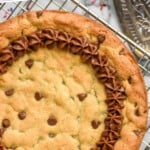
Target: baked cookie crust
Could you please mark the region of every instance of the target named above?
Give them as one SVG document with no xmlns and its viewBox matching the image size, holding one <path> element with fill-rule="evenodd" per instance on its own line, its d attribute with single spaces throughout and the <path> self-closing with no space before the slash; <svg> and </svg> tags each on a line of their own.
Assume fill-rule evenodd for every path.
<svg viewBox="0 0 150 150">
<path fill-rule="evenodd" d="M 143 78 L 137 63 L 128 49 L 111 31 L 101 24 L 83 16 L 68 12 L 54 11 L 42 11 L 40 12 L 31 12 L 20 15 L 5 22 L 0 24 L 0 52 L 1 72 L 6 74 L 2 74 L 0 78 L 1 80 L 1 84 L 3 84 L 3 80 L 8 82 L 13 85 L 15 81 L 11 80 L 13 74 L 13 70 L 20 64 L 16 62 L 12 66 L 8 67 L 8 72 L 11 70 L 12 75 L 8 75 L 3 68 L 4 63 L 6 58 L 2 57 L 6 52 L 7 54 L 6 48 L 9 48 L 10 43 L 16 44 L 15 41 L 22 37 L 27 37 L 32 35 L 32 38 L 35 38 L 33 34 L 42 34 L 38 31 L 48 32 L 44 30 L 53 30 L 49 32 L 58 31 L 68 33 L 66 36 L 71 35 L 70 34 L 76 37 L 84 37 L 88 43 L 92 44 L 92 53 L 95 49 L 94 46 L 97 46 L 98 53 L 102 58 L 100 59 L 106 59 L 110 66 L 116 70 L 115 79 L 121 81 L 121 85 L 125 90 L 123 101 L 124 108 L 121 109 L 121 115 L 123 118 L 121 123 L 119 135 L 115 141 L 115 143 L 110 146 L 101 143 L 102 137 L 102 132 L 99 131 L 99 135 L 96 147 L 85 146 L 79 148 L 85 150 L 87 150 L 90 148 L 99 150 L 103 149 L 126 150 L 132 150 L 130 149 L 138 150 L 143 137 L 146 130 L 148 109 L 147 106 L 147 96 Z M 3 126 L 6 130 L 1 137 L 1 139 L 4 145 L 9 145 L 9 139 L 5 138 L 7 131 L 10 127 L 9 124 L 10 124 L 9 120 L 5 119 L 2 113 L 1 121 Z M 85 84 L 85 88 L 86 87 L 90 86 L 90 78 L 88 79 L 85 72 L 80 75 L 80 69 L 77 69 L 74 75 L 78 80 L 81 78 Z M 14 93 L 14 89 L 10 89 L 6 91 L 3 90 L 5 89 L 2 85 L 1 92 L 1 97 L 4 97 L 4 91 L 6 96 L 10 98 Z M 32 52 L 34 60 L 34 53 L 37 58 L 44 60 L 43 55 L 51 53 L 48 51 L 44 54 L 43 53 L 44 50 L 41 48 L 39 53 L 37 52 Z M 48 124 L 52 126 L 58 123 L 54 116 L 50 116 L 47 120 Z M 30 68 L 34 67 L 33 59 L 26 60 L 24 55 L 22 60 L 26 61 L 26 65 Z M 78 93 L 77 97 L 81 102 L 86 96 L 85 91 L 88 92 L 88 90 L 83 91 L 85 92 Z M 26 112 L 20 110 L 18 117 L 23 121 L 26 117 Z M 100 122 L 96 120 L 91 119 L 90 124 L 96 128 L 99 126 Z M 42 99 L 43 95 L 37 91 L 35 94 L 35 99 L 38 100 Z M 101 78 L 100 81 L 101 89 L 104 89 L 103 85 L 108 86 L 104 83 L 107 82 Z M 105 119 L 101 120 L 102 127 L 103 131 L 107 125 Z M 103 97 L 108 100 L 107 91 L 101 90 L 104 96 Z M 56 52 L 63 47 L 58 43 L 59 47 L 55 49 Z M 88 135 L 88 131 L 83 132 L 84 138 Z M 56 149 L 59 149 L 61 145 L 61 136 L 59 140 L 60 144 Z M 79 145 L 74 143 L 70 137 L 70 142 L 74 145 Z M 78 149 L 78 147 L 72 148 L 72 144 L 68 149 Z M 62 133 L 62 137 L 67 137 L 68 135 Z M 68 62 L 63 59 L 61 59 L 63 60 L 65 66 Z M 71 60 L 71 56 L 69 55 L 66 59 Z M 93 62 L 93 63 L 95 69 L 98 65 Z M 22 147 L 20 145 L 20 149 L 15 147 L 17 150 L 21 150 Z M 38 49 L 37 44 L 33 49 Z M 22 54 L 18 54 L 17 58 L 23 55 Z M 93 105 L 93 110 L 96 106 L 98 105 Z M 66 55 L 62 54 L 63 57 L 66 57 Z M 97 52 L 93 54 L 93 55 L 97 55 Z M 90 67 L 88 70 L 92 72 Z M 103 106 L 105 107 L 108 105 L 104 104 Z M 31 149 L 29 148 L 22 148 L 25 149 Z M 72 52 L 75 54 L 78 52 Z M 87 62 L 87 56 L 85 60 Z M 106 63 L 106 60 L 102 61 Z M 13 149 L 11 146 L 9 149 Z M 32 55 L 30 54 L 24 54 L 27 55 Z M 16 96 L 16 101 L 18 99 Z M 18 77 L 18 74 L 15 75 Z M 75 126 L 75 122 L 73 125 Z"/>
</svg>

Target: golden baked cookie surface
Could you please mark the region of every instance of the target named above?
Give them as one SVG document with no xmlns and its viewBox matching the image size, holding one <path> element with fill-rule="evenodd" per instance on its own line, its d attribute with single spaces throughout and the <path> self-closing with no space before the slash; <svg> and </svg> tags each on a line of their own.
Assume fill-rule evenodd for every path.
<svg viewBox="0 0 150 150">
<path fill-rule="evenodd" d="M 84 17 L 70 13 L 53 11 L 45 11 L 41 12 L 33 12 L 21 15 L 0 25 L 0 72 L 3 73 L 0 77 L 1 113 L 0 111 L 1 131 L 1 144 L 9 149 L 24 150 L 54 149 L 75 150 L 104 150 L 102 149 L 111 150 L 138 150 L 141 141 L 145 132 L 147 117 L 147 101 L 145 89 L 142 77 L 137 64 L 132 56 L 124 45 L 107 29 L 102 25 Z"/>
<path fill-rule="evenodd" d="M 38 150 L 43 149 L 60 149 L 60 148 L 72 150 L 78 150 L 79 146 L 82 149 L 90 149 L 100 139 L 100 134 L 104 128 L 104 121 L 106 114 L 105 93 L 103 85 L 98 82 L 91 67 L 81 61 L 79 56 L 75 56 L 67 52 L 56 49 L 49 50 L 45 48 L 40 48 L 39 50 L 23 57 L 13 64 L 13 65 L 8 72 L 0 77 L 1 90 L 0 93 L 1 97 L 0 114 L 0 122 L 5 118 L 10 119 L 10 126 L 4 133 L 2 140 L 7 147 L 12 148 L 34 149 Z M 28 60 L 33 60 L 33 66 L 30 68 L 24 63 Z M 15 90 L 12 95 L 8 96 L 5 92 L 11 89 Z M 25 118 L 21 119 L 18 114 L 23 111 L 26 113 Z M 100 122 L 97 126 L 92 125 L 92 122 Z M 85 95 L 82 99 L 80 98 L 84 93 Z M 97 98 L 95 95 L 96 92 Z"/>
</svg>

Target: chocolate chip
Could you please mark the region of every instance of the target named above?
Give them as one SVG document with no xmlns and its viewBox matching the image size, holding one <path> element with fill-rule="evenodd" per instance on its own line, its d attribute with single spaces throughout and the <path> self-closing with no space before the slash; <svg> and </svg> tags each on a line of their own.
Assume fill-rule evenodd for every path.
<svg viewBox="0 0 150 150">
<path fill-rule="evenodd" d="M 128 80 L 129 84 L 131 84 L 132 80 L 131 76 L 127 78 L 129 79 Z"/>
<path fill-rule="evenodd" d="M 43 97 L 43 96 L 40 92 L 36 92 L 35 95 L 35 99 L 38 101 L 42 99 Z"/>
<path fill-rule="evenodd" d="M 49 137 L 52 138 L 53 138 L 57 135 L 53 133 L 49 133 Z"/>
<path fill-rule="evenodd" d="M 125 55 L 125 49 L 123 48 L 119 51 L 119 55 Z"/>
<path fill-rule="evenodd" d="M 4 128 L 8 128 L 10 125 L 10 121 L 7 119 L 3 119 L 2 121 L 2 125 Z"/>
<path fill-rule="evenodd" d="M 5 90 L 5 95 L 8 96 L 12 96 L 14 93 L 14 89 L 10 89 L 6 91 Z"/>
<path fill-rule="evenodd" d="M 135 115 L 138 116 L 140 116 L 140 112 L 138 107 L 135 111 Z"/>
<path fill-rule="evenodd" d="M 0 136 L 1 138 L 5 130 L 4 128 L 0 128 Z"/>
<path fill-rule="evenodd" d="M 24 111 L 22 111 L 18 113 L 18 116 L 20 120 L 22 120 L 26 118 L 26 112 Z"/>
<path fill-rule="evenodd" d="M 103 43 L 105 39 L 105 35 L 101 34 L 98 36 L 98 40 L 99 44 Z"/>
<path fill-rule="evenodd" d="M 83 101 L 87 96 L 87 94 L 85 93 L 84 93 L 77 94 L 78 97 L 80 101 Z"/>
<path fill-rule="evenodd" d="M 134 132 L 136 136 L 140 136 L 141 132 L 140 130 L 133 130 L 133 132 Z"/>
<path fill-rule="evenodd" d="M 135 101 L 134 106 L 137 107 L 137 102 L 136 103 Z"/>
<path fill-rule="evenodd" d="M 101 123 L 99 122 L 101 121 L 93 120 L 92 119 L 91 124 L 94 129 L 97 129 Z"/>
<path fill-rule="evenodd" d="M 30 69 L 33 65 L 33 60 L 31 59 L 29 59 L 25 61 L 25 65 Z"/>
<path fill-rule="evenodd" d="M 52 126 L 56 125 L 57 123 L 57 121 L 55 117 L 53 116 L 52 116 L 48 118 L 47 123 Z"/>
<path fill-rule="evenodd" d="M 37 11 L 36 14 L 37 18 L 40 18 L 42 16 L 43 12 L 41 11 Z"/>
</svg>

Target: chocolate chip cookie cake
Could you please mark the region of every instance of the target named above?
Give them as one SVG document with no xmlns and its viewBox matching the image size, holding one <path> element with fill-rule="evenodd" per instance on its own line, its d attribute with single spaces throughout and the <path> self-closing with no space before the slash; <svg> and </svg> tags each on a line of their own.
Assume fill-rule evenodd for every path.
<svg viewBox="0 0 150 150">
<path fill-rule="evenodd" d="M 138 65 L 132 55 L 121 41 L 108 29 L 101 24 L 86 17 L 68 12 L 54 11 L 31 12 L 22 14 L 5 22 L 0 24 L 0 150 L 138 150 L 146 129 L 147 119 L 147 99 L 146 92 L 142 76 Z"/>
</svg>

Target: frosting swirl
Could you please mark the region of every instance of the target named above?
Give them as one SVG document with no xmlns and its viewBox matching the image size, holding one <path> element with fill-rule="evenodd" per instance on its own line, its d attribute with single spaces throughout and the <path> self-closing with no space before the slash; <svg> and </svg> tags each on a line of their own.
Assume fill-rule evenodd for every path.
<svg viewBox="0 0 150 150">
<path fill-rule="evenodd" d="M 10 64 L 10 62 L 12 62 L 14 58 L 14 53 L 13 55 L 12 51 L 8 48 L 5 49 L 4 48 L 0 54 L 0 63 L 5 63 Z"/>
<path fill-rule="evenodd" d="M 72 44 L 70 51 L 74 54 L 81 54 L 82 51 L 87 48 L 88 44 L 86 39 L 82 37 L 72 37 L 71 46 Z"/>
<path fill-rule="evenodd" d="M 42 45 L 42 41 L 40 37 L 42 33 L 41 32 L 40 30 L 39 32 L 35 33 L 32 34 L 27 36 L 28 40 L 28 45 L 30 49 L 38 47 Z"/>
<path fill-rule="evenodd" d="M 58 46 L 59 48 L 64 49 L 64 48 L 69 49 L 71 48 L 72 35 L 71 35 L 66 32 L 59 32 L 58 41 L 59 39 Z"/>
<path fill-rule="evenodd" d="M 89 44 L 85 49 L 84 47 L 82 54 L 81 53 L 81 58 L 84 62 L 89 61 L 91 61 L 93 59 L 95 59 L 93 58 L 98 56 L 97 46 L 93 44 Z"/>
<path fill-rule="evenodd" d="M 11 46 L 12 46 L 13 51 L 24 51 L 28 50 L 28 44 L 29 46 L 27 37 L 21 37 L 21 38 L 13 42 L 12 42 Z"/>
<path fill-rule="evenodd" d="M 113 144 L 114 145 L 116 141 L 117 140 L 110 140 L 106 135 L 104 139 L 103 137 L 100 142 L 97 143 L 97 147 L 96 150 L 113 150 L 114 148 Z"/>
<path fill-rule="evenodd" d="M 14 54 L 12 52 L 9 48 L 10 47 L 3 49 L 1 53 L 0 54 L 0 73 L 2 74 L 6 72 L 7 70 L 7 66 L 10 66 L 13 62 L 14 58 Z"/>
<path fill-rule="evenodd" d="M 58 38 L 59 32 L 57 30 L 49 29 L 45 29 L 42 31 L 41 38 L 42 40 L 45 45 L 45 46 L 49 47 L 53 46 L 58 42 Z"/>
</svg>

